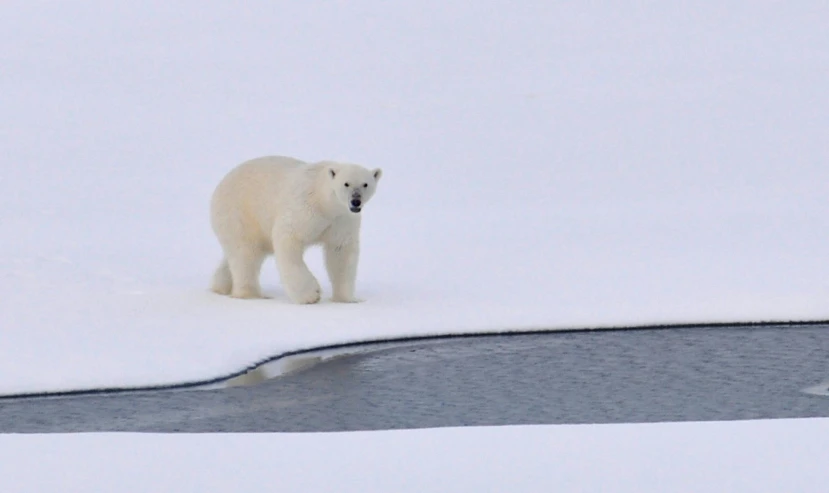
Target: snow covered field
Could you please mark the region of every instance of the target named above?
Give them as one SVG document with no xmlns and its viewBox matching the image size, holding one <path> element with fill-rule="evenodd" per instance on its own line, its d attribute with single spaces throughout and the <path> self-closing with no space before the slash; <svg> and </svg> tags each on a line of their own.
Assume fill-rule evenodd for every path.
<svg viewBox="0 0 829 493">
<path fill-rule="evenodd" d="M 2 115 L 0 185 L 0 394 L 169 383 L 219 376 L 283 351 L 342 341 L 448 332 L 695 322 L 829 319 L 827 183 L 829 179 L 829 44 L 824 24 L 829 8 L 822 3 L 752 2 L 694 5 L 585 4 L 429 1 L 395 5 L 378 2 L 87 2 L 5 2 L 0 17 Z M 287 303 L 270 260 L 264 267 L 265 288 L 273 300 L 239 302 L 205 291 L 220 254 L 208 224 L 207 203 L 213 187 L 228 169 L 247 158 L 282 153 L 308 160 L 343 159 L 386 170 L 378 194 L 366 210 L 358 291 L 365 304 L 292 306 Z M 308 260 L 330 294 L 318 250 Z"/>
<path fill-rule="evenodd" d="M 829 429 L 829 418 L 721 423 L 683 423 L 576 426 L 530 426 L 434 429 L 398 431 L 308 434 L 207 434 L 185 435 L 103 434 L 0 436 L 0 469 L 4 490 L 18 493 L 163 492 L 196 491 L 203 493 L 249 491 L 378 492 L 420 493 L 434 491 L 473 492 L 498 491 L 539 492 L 689 493 L 774 492 L 822 493 L 827 489 L 829 453 L 824 441 Z"/>
</svg>

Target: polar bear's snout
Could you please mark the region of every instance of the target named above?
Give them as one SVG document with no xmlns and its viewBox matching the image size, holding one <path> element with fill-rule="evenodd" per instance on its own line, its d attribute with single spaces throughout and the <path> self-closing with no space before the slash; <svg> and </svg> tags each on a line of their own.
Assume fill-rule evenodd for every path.
<svg viewBox="0 0 829 493">
<path fill-rule="evenodd" d="M 361 211 L 362 203 L 362 197 L 359 191 L 355 190 L 352 195 L 350 202 L 349 210 L 354 213 L 358 213 Z"/>
</svg>

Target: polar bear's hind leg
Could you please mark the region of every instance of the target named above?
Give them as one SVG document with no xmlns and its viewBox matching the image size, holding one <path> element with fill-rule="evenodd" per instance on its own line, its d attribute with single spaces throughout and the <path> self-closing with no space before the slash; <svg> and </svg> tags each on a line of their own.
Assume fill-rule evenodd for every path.
<svg viewBox="0 0 829 493">
<path fill-rule="evenodd" d="M 262 264 L 266 255 L 260 250 L 248 247 L 237 249 L 231 254 L 227 256 L 227 262 L 230 274 L 232 279 L 232 283 L 230 295 L 235 298 L 241 298 L 245 299 L 262 297 L 259 282 L 259 277 Z"/>
</svg>

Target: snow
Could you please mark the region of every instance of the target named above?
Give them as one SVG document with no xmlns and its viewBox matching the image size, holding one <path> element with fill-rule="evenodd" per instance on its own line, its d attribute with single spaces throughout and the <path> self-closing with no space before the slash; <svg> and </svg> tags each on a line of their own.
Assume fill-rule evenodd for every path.
<svg viewBox="0 0 829 493">
<path fill-rule="evenodd" d="M 829 476 L 826 466 L 829 456 L 824 439 L 829 430 L 829 418 L 768 421 L 602 425 L 523 426 L 309 434 L 132 434 L 0 435 L 0 473 L 6 490 L 18 493 L 187 491 L 216 492 L 272 490 L 330 492 L 516 491 L 521 492 L 565 491 L 569 492 L 610 491 L 621 493 L 738 492 L 747 493 L 772 491 L 823 492 Z"/>
<path fill-rule="evenodd" d="M 751 1 L 695 4 L 422 1 L 404 4 L 380 2 L 152 2 L 5 2 L 0 23 L 0 150 L 0 394 L 177 383 L 226 375 L 277 353 L 333 343 L 439 333 L 742 321 L 829 319 L 827 184 L 829 180 L 829 39 L 825 27 L 828 3 Z M 229 300 L 206 292 L 220 253 L 207 221 L 209 193 L 224 173 L 244 159 L 283 153 L 306 160 L 341 159 L 385 169 L 380 188 L 365 212 L 358 294 L 368 301 L 358 305 L 289 306 L 270 261 L 263 270 L 268 301 Z M 124 440 L 110 436 L 66 438 L 67 445 Z M 318 250 L 307 257 L 330 297 Z"/>
</svg>

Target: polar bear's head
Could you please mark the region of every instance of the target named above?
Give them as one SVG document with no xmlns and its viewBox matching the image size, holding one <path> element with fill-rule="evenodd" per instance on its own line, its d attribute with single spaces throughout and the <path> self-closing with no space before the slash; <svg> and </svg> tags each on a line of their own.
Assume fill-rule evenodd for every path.
<svg viewBox="0 0 829 493">
<path fill-rule="evenodd" d="M 347 164 L 332 164 L 327 167 L 327 171 L 336 201 L 352 213 L 359 213 L 364 205 L 371 199 L 375 192 L 377 184 L 382 174 L 382 170 L 378 168 L 373 170 L 369 170 L 359 165 Z"/>
</svg>

